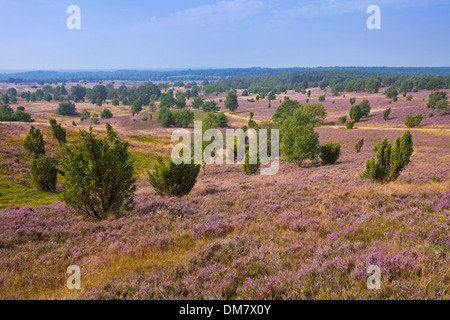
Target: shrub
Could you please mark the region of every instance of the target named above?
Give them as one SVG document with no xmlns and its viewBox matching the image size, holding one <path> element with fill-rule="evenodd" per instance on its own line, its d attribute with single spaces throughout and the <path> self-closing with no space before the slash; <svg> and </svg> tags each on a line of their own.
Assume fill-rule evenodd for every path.
<svg viewBox="0 0 450 320">
<path fill-rule="evenodd" d="M 438 102 L 442 100 L 444 100 L 448 105 L 448 100 L 447 93 L 445 92 L 435 92 L 429 95 L 429 101 L 427 105 L 430 108 L 435 109 Z"/>
<path fill-rule="evenodd" d="M 305 110 L 307 111 L 310 116 L 314 126 L 317 126 L 323 124 L 323 121 L 326 119 L 327 113 L 323 105 L 321 104 L 306 104 L 305 106 Z"/>
<path fill-rule="evenodd" d="M 440 183 L 441 182 L 441 178 L 438 176 L 434 174 L 431 178 L 432 182 L 436 183 Z"/>
<path fill-rule="evenodd" d="M 314 126 L 308 113 L 305 109 L 301 108 L 294 111 L 293 116 L 286 119 L 283 124 L 281 130 L 282 141 L 280 148 L 284 155 L 287 161 L 294 163 L 299 166 L 300 166 L 305 159 L 315 160 L 320 150 L 318 133 L 314 132 Z"/>
<path fill-rule="evenodd" d="M 256 164 L 250 164 L 250 157 L 248 153 L 247 153 L 245 157 L 245 163 L 241 166 L 243 166 L 243 170 L 246 175 L 253 175 L 257 173 L 259 169 L 261 164 L 258 156 Z"/>
<path fill-rule="evenodd" d="M 406 116 L 405 121 L 405 125 L 410 128 L 419 126 L 423 119 L 422 113 L 417 115 L 410 115 Z"/>
<path fill-rule="evenodd" d="M 360 105 L 359 104 L 361 110 L 362 116 L 368 117 L 370 113 L 371 109 L 371 108 L 370 104 L 368 100 L 363 100 Z"/>
<path fill-rule="evenodd" d="M 91 115 L 90 112 L 84 109 L 83 109 L 81 113 L 81 115 L 80 120 L 82 121 L 90 119 Z"/>
<path fill-rule="evenodd" d="M 338 119 L 336 123 L 337 125 L 346 123 L 347 121 L 347 116 L 343 116 L 339 118 Z"/>
<path fill-rule="evenodd" d="M 172 112 L 168 109 L 164 107 L 162 108 L 161 108 L 158 115 L 157 122 L 160 123 L 161 126 L 166 128 L 171 126 L 175 124 L 175 120 Z"/>
<path fill-rule="evenodd" d="M 228 119 L 224 112 L 219 112 L 216 116 L 216 122 L 218 127 L 221 128 L 227 128 L 228 126 Z"/>
<path fill-rule="evenodd" d="M 62 127 L 61 123 L 59 124 L 56 123 L 58 122 L 54 119 L 50 119 L 49 123 L 50 122 L 52 134 L 55 139 L 57 139 L 60 144 L 66 143 L 66 130 L 63 128 Z"/>
<path fill-rule="evenodd" d="M 181 109 L 173 112 L 174 123 L 175 127 L 184 128 L 188 128 L 189 124 L 193 122 L 194 120 L 194 113 L 191 111 L 187 109 Z"/>
<path fill-rule="evenodd" d="M 100 117 L 103 119 L 108 119 L 113 118 L 113 114 L 109 109 L 105 109 L 101 112 Z"/>
<path fill-rule="evenodd" d="M 322 95 L 317 99 L 321 102 L 322 102 L 326 100 L 326 95 Z"/>
<path fill-rule="evenodd" d="M 435 109 L 441 111 L 443 111 L 445 113 L 447 112 L 449 108 L 448 105 L 448 101 L 446 100 L 441 100 L 437 102 L 436 105 Z M 17 114 L 17 111 L 16 112 Z"/>
<path fill-rule="evenodd" d="M 99 140 L 92 132 L 92 126 L 89 132 L 80 130 L 78 140 L 74 145 L 73 150 L 63 144 L 60 163 L 65 177 L 63 197 L 66 203 L 77 212 L 100 220 L 105 218 L 110 214 L 118 214 L 121 209 L 131 209 L 133 205 L 133 197 L 136 189 L 133 164 L 130 158 L 129 144 L 120 140 L 117 134 L 110 125 L 106 123 L 107 134 L 105 138 Z"/>
<path fill-rule="evenodd" d="M 355 121 L 353 120 L 352 120 L 346 123 L 346 129 L 350 129 L 350 130 L 354 128 Z"/>
<path fill-rule="evenodd" d="M 412 95 L 408 95 L 407 97 L 407 101 L 412 101 L 413 97 Z"/>
<path fill-rule="evenodd" d="M 355 122 L 359 122 L 361 118 L 363 115 L 363 113 L 359 105 L 358 105 L 351 107 L 350 112 L 350 118 Z"/>
<path fill-rule="evenodd" d="M 229 109 L 232 113 L 233 112 L 239 107 L 237 95 L 235 91 L 230 91 L 227 95 L 226 99 L 225 100 L 225 107 Z M 256 99 L 259 100 L 259 98 Z"/>
<path fill-rule="evenodd" d="M 43 136 L 39 129 L 35 129 L 32 125 L 26 137 L 23 145 L 26 151 L 27 150 L 30 154 L 34 154 L 39 155 L 45 154 L 45 143 L 43 139 Z"/>
<path fill-rule="evenodd" d="M 194 186 L 195 186 L 200 169 L 200 165 L 192 164 L 176 164 L 171 160 L 166 162 L 160 157 L 158 157 L 157 163 L 154 167 L 154 172 L 148 172 L 148 179 L 157 194 L 162 197 L 171 196 L 182 197 L 190 193 Z"/>
<path fill-rule="evenodd" d="M 115 106 L 119 106 L 120 104 L 119 100 L 117 98 L 113 98 L 115 99 L 112 99 L 112 105 Z"/>
<path fill-rule="evenodd" d="M 48 157 L 43 154 L 34 154 L 31 163 L 30 172 L 32 179 L 32 184 L 39 190 L 49 192 L 56 192 L 57 172 L 56 167 Z"/>
<path fill-rule="evenodd" d="M 355 104 L 356 100 L 356 98 L 350 98 L 350 104 L 353 106 Z"/>
<path fill-rule="evenodd" d="M 62 115 L 71 116 L 76 115 L 76 105 L 71 102 L 63 102 L 59 104 L 56 114 L 57 113 L 58 115 Z"/>
<path fill-rule="evenodd" d="M 289 100 L 284 101 L 278 108 L 272 118 L 272 120 L 276 123 L 282 124 L 285 120 L 293 115 L 294 111 L 298 109 L 303 107 L 298 101 L 289 99 Z"/>
<path fill-rule="evenodd" d="M 357 153 L 361 153 L 360 152 L 364 144 L 364 138 L 361 138 L 355 145 L 355 149 Z"/>
<path fill-rule="evenodd" d="M 389 117 L 392 109 L 390 108 L 389 108 L 383 111 L 383 118 L 385 121 L 389 120 Z"/>
<path fill-rule="evenodd" d="M 133 106 L 132 104 L 131 111 L 133 116 L 140 113 L 142 110 L 142 103 L 140 99 L 136 99 L 138 100 L 134 101 Z"/>
<path fill-rule="evenodd" d="M 97 125 L 101 122 L 99 122 L 99 118 L 97 113 L 93 113 L 91 119 L 91 120 L 93 124 Z"/>
<path fill-rule="evenodd" d="M 400 174 L 410 162 L 410 158 L 413 152 L 413 144 L 412 137 L 409 131 L 406 131 L 402 136 L 397 138 L 393 146 L 392 147 L 386 138 L 380 141 L 376 147 L 376 153 L 377 161 L 373 158 L 369 159 L 366 164 L 366 170 L 361 174 L 361 178 L 369 178 L 373 181 L 389 182 L 397 180 Z"/>
<path fill-rule="evenodd" d="M 34 121 L 29 113 L 26 113 L 24 107 L 17 107 L 16 111 L 14 112 L 12 108 L 8 105 L 4 105 L 0 107 L 0 121 L 8 121 L 29 122 L 34 122 Z"/>
<path fill-rule="evenodd" d="M 330 165 L 335 164 L 338 159 L 340 155 L 341 145 L 338 143 L 334 143 L 330 142 L 330 143 L 324 145 L 320 148 L 320 152 L 319 156 L 322 160 L 322 164 L 326 165 Z"/>
</svg>

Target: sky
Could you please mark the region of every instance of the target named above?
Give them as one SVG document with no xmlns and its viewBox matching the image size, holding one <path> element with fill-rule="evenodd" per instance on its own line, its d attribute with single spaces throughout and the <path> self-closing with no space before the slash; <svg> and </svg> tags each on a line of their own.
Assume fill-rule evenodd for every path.
<svg viewBox="0 0 450 320">
<path fill-rule="evenodd" d="M 216 1 L 194 0 L 69 0 L 0 0 L 0 70 L 82 70 L 218 68 L 241 67 L 391 66 L 450 66 L 450 0 L 296 0 L 228 0 Z M 81 30 L 68 30 L 66 23 L 68 18 L 67 9 L 70 5 L 78 5 L 81 11 Z M 366 13 L 369 5 L 378 5 L 381 11 L 381 30 L 368 30 L 366 23 L 371 14 Z"/>
</svg>

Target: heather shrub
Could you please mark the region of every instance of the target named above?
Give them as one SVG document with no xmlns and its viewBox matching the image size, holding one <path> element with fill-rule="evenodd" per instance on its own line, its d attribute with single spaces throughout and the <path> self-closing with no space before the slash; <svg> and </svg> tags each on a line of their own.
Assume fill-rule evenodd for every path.
<svg viewBox="0 0 450 320">
<path fill-rule="evenodd" d="M 450 192 L 446 192 L 441 198 L 438 204 L 438 209 L 441 210 L 450 210 Z"/>
<path fill-rule="evenodd" d="M 200 169 L 200 165 L 192 164 L 176 164 L 171 160 L 165 161 L 160 157 L 159 157 L 155 166 L 153 172 L 148 172 L 148 179 L 157 194 L 162 197 L 171 196 L 179 197 L 180 198 L 190 193 L 194 186 L 195 186 Z"/>
<path fill-rule="evenodd" d="M 361 138 L 355 145 L 355 149 L 358 154 L 361 150 L 364 144 L 364 138 Z"/>
<path fill-rule="evenodd" d="M 331 142 L 326 144 L 321 147 L 319 156 L 322 161 L 322 164 L 326 165 L 330 165 L 335 164 L 338 159 L 340 155 L 341 145 L 338 143 L 333 143 Z"/>
<path fill-rule="evenodd" d="M 55 139 L 57 139 L 60 144 L 66 143 L 66 130 L 63 128 L 62 127 L 61 123 L 59 124 L 56 123 L 58 122 L 54 119 L 50 119 L 49 122 L 50 122 L 52 134 Z"/>
<path fill-rule="evenodd" d="M 380 141 L 376 147 L 376 155 L 377 161 L 373 158 L 369 159 L 366 164 L 366 170 L 361 174 L 361 178 L 369 178 L 373 181 L 389 182 L 397 180 L 400 174 L 410 162 L 410 158 L 413 152 L 413 144 L 412 137 L 409 131 L 406 131 L 402 136 L 397 138 L 393 146 L 392 147 L 386 138 Z"/>
<path fill-rule="evenodd" d="M 354 127 L 355 122 L 356 121 L 352 120 L 346 123 L 346 129 L 353 129 Z"/>
<path fill-rule="evenodd" d="M 48 157 L 43 154 L 34 154 L 31 163 L 30 172 L 32 180 L 32 184 L 38 189 L 42 191 L 51 192 L 56 192 L 57 172 L 56 167 Z"/>
<path fill-rule="evenodd" d="M 423 119 L 423 118 L 422 114 L 418 114 L 416 115 L 410 115 L 406 116 L 405 120 L 405 124 L 406 126 L 411 128 L 419 126 Z"/>
<path fill-rule="evenodd" d="M 390 108 L 389 108 L 383 111 L 383 118 L 385 121 L 389 120 L 389 117 L 392 109 Z"/>
<path fill-rule="evenodd" d="M 66 203 L 77 212 L 100 220 L 105 218 L 110 214 L 118 214 L 121 209 L 131 209 L 133 205 L 133 197 L 136 189 L 133 164 L 128 150 L 129 144 L 120 140 L 117 134 L 110 125 L 106 123 L 107 133 L 106 138 L 98 139 L 92 132 L 92 126 L 89 132 L 81 130 L 72 150 L 68 146 L 63 145 L 60 163 L 65 179 L 63 197 Z"/>
<path fill-rule="evenodd" d="M 45 141 L 44 143 L 42 132 L 41 134 L 40 129 L 35 129 L 32 125 L 26 137 L 23 145 L 25 149 L 26 150 L 31 154 L 42 155 L 40 154 L 45 154 Z"/>
</svg>

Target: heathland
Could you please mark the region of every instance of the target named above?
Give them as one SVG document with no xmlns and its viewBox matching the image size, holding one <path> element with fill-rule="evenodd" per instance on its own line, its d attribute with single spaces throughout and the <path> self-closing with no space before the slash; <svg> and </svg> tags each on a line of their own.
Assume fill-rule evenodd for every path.
<svg viewBox="0 0 450 320">
<path fill-rule="evenodd" d="M 436 92 L 450 93 L 448 76 L 407 76 L 395 75 L 356 79 L 349 78 L 291 79 L 286 82 L 284 74 L 265 77 L 223 79 L 218 81 L 160 81 L 154 82 L 128 81 L 33 83 L 0 83 L 3 105 L 0 116 L 15 117 L 0 123 L 0 298 L 9 299 L 316 299 L 449 299 L 450 271 L 450 115 L 444 104 L 430 107 L 430 96 Z M 175 124 L 158 121 L 162 103 L 175 113 L 181 109 L 191 110 L 187 127 L 193 129 L 192 121 L 208 121 L 209 111 L 224 112 L 230 128 L 266 125 L 285 101 L 297 101 L 304 106 L 318 105 L 314 130 L 321 145 L 331 142 L 340 143 L 340 157 L 334 165 L 323 165 L 318 161 L 304 161 L 301 166 L 282 160 L 278 174 L 271 176 L 245 175 L 241 165 L 208 165 L 205 173 L 201 172 L 192 191 L 182 198 L 158 196 L 146 177 L 160 157 L 168 159 L 175 143 L 170 140 Z M 101 137 L 105 136 L 107 122 L 116 130 L 120 139 L 128 142 L 136 180 L 135 205 L 133 209 L 100 221 L 76 214 L 63 200 L 61 182 L 65 178 L 59 171 L 56 192 L 41 191 L 33 185 L 30 172 L 32 158 L 22 145 L 32 125 L 43 133 L 47 157 L 56 161 L 61 151 L 60 143 L 52 134 L 49 119 L 55 119 L 66 130 L 68 147 L 77 143 L 79 130 L 92 130 Z M 415 148 L 409 164 L 394 182 L 379 182 L 360 178 L 368 159 L 375 156 L 374 146 L 385 137 L 391 144 L 408 129 L 411 133 Z M 82 290 L 68 290 L 66 268 L 71 265 L 80 266 L 82 276 Z M 377 264 L 381 271 L 381 289 L 372 291 L 367 288 L 367 267 Z M 370 111 L 347 129 L 352 106 L 362 105 L 364 100 L 369 101 Z M 233 111 L 225 106 L 230 90 L 235 90 L 239 107 Z M 59 105 L 73 103 L 76 109 L 73 114 L 65 115 Z M 422 114 L 420 123 L 405 125 L 405 118 Z M 210 109 L 192 107 L 196 97 L 201 97 Z M 30 122 L 16 109 L 21 106 L 34 122 Z M 360 152 L 355 151 L 355 143 L 364 138 Z M 85 87 L 84 95 L 71 88 Z"/>
</svg>

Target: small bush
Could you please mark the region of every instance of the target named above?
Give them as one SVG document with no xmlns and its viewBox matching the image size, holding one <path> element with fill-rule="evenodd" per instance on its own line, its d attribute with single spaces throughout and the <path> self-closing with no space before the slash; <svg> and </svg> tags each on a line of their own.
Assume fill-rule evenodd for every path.
<svg viewBox="0 0 450 320">
<path fill-rule="evenodd" d="M 377 161 L 373 158 L 369 159 L 366 164 L 366 170 L 359 176 L 362 178 L 369 178 L 373 181 L 388 182 L 397 180 L 400 174 L 410 162 L 410 158 L 413 152 L 413 145 L 412 136 L 408 130 L 402 136 L 397 138 L 393 146 L 388 141 L 386 138 L 380 141 L 379 142 L 375 149 Z"/>
<path fill-rule="evenodd" d="M 385 121 L 389 120 L 389 117 L 392 109 L 390 108 L 389 108 L 383 111 L 383 118 Z"/>
<path fill-rule="evenodd" d="M 66 143 L 66 130 L 63 128 L 62 127 L 61 123 L 59 124 L 56 123 L 58 122 L 54 119 L 50 119 L 51 130 L 52 132 L 53 137 L 57 139 L 60 144 Z"/>
<path fill-rule="evenodd" d="M 319 156 L 322 160 L 322 164 L 326 165 L 330 165 L 335 164 L 337 160 L 338 160 L 340 155 L 341 146 L 339 143 L 335 143 L 329 142 L 331 143 L 326 144 L 321 147 Z"/>
<path fill-rule="evenodd" d="M 84 109 L 83 111 L 82 109 L 80 120 L 82 121 L 90 119 L 91 115 L 90 112 Z"/>
<path fill-rule="evenodd" d="M 255 164 L 250 164 L 250 158 L 248 153 L 247 152 L 245 159 L 245 163 L 241 166 L 243 166 L 243 170 L 246 175 L 253 175 L 257 173 L 259 169 L 261 164 L 258 156 L 257 163 Z"/>
<path fill-rule="evenodd" d="M 23 145 L 25 149 L 26 150 L 31 154 L 42 155 L 40 154 L 45 154 L 45 143 L 43 139 L 43 136 L 39 129 L 35 129 L 32 125 L 26 137 Z"/>
<path fill-rule="evenodd" d="M 423 119 L 422 113 L 417 115 L 410 115 L 406 116 L 405 120 L 405 124 L 406 126 L 411 128 L 419 126 Z"/>
<path fill-rule="evenodd" d="M 339 118 L 338 117 L 337 124 L 337 125 L 346 123 L 347 121 L 347 116 L 343 116 Z"/>
<path fill-rule="evenodd" d="M 72 150 L 67 145 L 63 145 L 60 163 L 64 176 L 64 188 L 63 197 L 65 202 L 77 212 L 100 220 L 105 218 L 110 214 L 119 214 L 121 209 L 131 209 L 133 205 L 133 198 L 136 188 L 134 174 L 134 167 L 128 150 L 129 144 L 120 140 L 117 134 L 110 125 L 106 123 L 107 133 L 106 138 L 98 139 L 92 132 L 92 126 L 89 132 L 81 130 Z"/>
<path fill-rule="evenodd" d="M 33 153 L 33 157 L 31 163 L 30 172 L 32 179 L 32 184 L 39 190 L 47 192 L 56 192 L 57 172 L 56 167 L 48 157 L 43 154 L 38 155 Z"/>
<path fill-rule="evenodd" d="M 346 123 L 346 128 L 349 129 L 353 129 L 354 127 L 355 121 L 353 120 Z"/>
<path fill-rule="evenodd" d="M 100 117 L 103 119 L 108 119 L 113 118 L 113 114 L 112 113 L 109 109 L 105 109 L 101 112 Z"/>
<path fill-rule="evenodd" d="M 412 101 L 413 97 L 412 95 L 408 95 L 407 97 L 407 101 Z"/>
<path fill-rule="evenodd" d="M 440 183 L 441 182 L 441 178 L 438 176 L 434 174 L 431 178 L 432 182 L 436 183 Z"/>
<path fill-rule="evenodd" d="M 171 160 L 165 162 L 160 156 L 157 163 L 154 167 L 154 172 L 148 172 L 148 179 L 157 194 L 162 197 L 171 196 L 182 197 L 190 193 L 194 186 L 195 186 L 200 169 L 200 165 L 192 164 L 176 164 Z"/>
<path fill-rule="evenodd" d="M 358 105 L 351 107 L 350 112 L 350 118 L 355 122 L 359 122 L 363 115 L 363 113 L 360 106 Z"/>
<path fill-rule="evenodd" d="M 357 153 L 361 153 L 360 152 L 364 144 L 364 138 L 361 138 L 355 145 L 355 149 Z"/>
<path fill-rule="evenodd" d="M 74 104 L 70 102 L 63 102 L 61 103 L 60 103 L 56 113 L 59 115 L 63 115 L 70 116 L 76 115 L 76 109 L 75 104 Z"/>
</svg>

